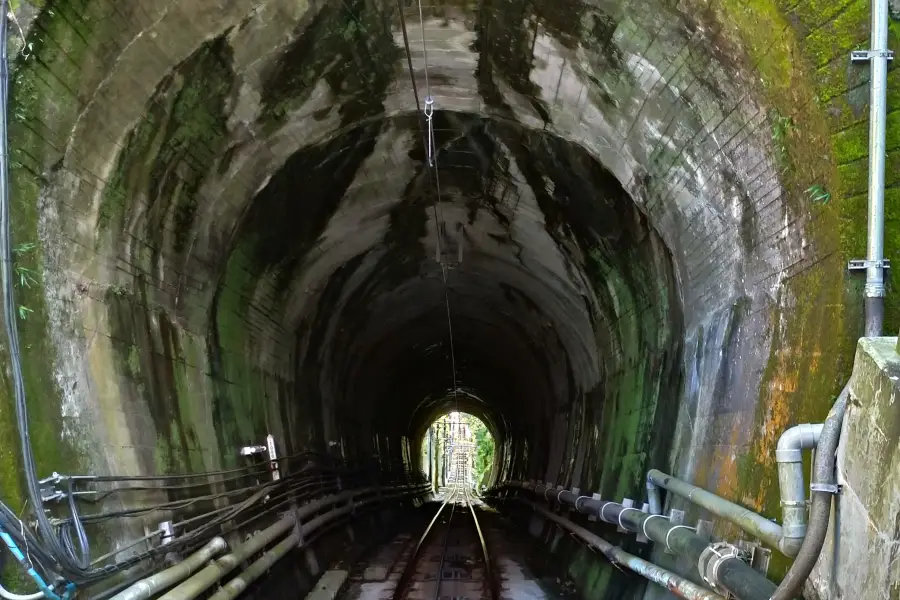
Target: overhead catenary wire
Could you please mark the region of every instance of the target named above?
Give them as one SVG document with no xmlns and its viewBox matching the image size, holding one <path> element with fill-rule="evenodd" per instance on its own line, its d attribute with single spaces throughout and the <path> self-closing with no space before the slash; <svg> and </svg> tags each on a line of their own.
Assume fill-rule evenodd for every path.
<svg viewBox="0 0 900 600">
<path fill-rule="evenodd" d="M 427 169 L 435 192 L 435 201 L 431 204 L 435 222 L 437 252 L 444 294 L 444 301 L 447 323 L 451 365 L 452 385 L 451 391 L 456 401 L 456 410 L 459 411 L 459 401 L 457 396 L 458 384 L 457 368 L 447 272 L 447 266 L 444 260 L 444 246 L 442 242 L 444 231 L 444 221 L 441 207 L 442 199 L 436 142 L 434 136 L 434 126 L 433 122 L 434 104 L 428 72 L 428 54 L 425 33 L 425 23 L 421 0 L 417 0 L 417 5 L 421 29 L 423 57 L 423 69 L 425 84 L 425 107 L 423 111 L 419 98 L 418 87 L 416 81 L 404 11 L 403 0 L 398 0 L 399 15 L 410 77 L 417 113 L 422 128 L 422 116 L 425 122 L 425 129 L 422 133 L 426 156 Z"/>
</svg>

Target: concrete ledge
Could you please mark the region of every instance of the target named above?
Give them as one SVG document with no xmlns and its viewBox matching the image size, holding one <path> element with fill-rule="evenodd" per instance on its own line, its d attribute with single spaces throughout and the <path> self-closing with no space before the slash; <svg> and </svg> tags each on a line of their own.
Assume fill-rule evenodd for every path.
<svg viewBox="0 0 900 600">
<path fill-rule="evenodd" d="M 859 341 L 851 382 L 851 395 L 843 427 L 837 461 L 839 482 L 843 487 L 834 512 L 825 546 L 810 582 L 806 597 L 824 599 L 851 598 L 894 598 L 900 591 L 900 454 L 900 356 L 897 352 L 897 338 L 864 338 Z"/>
<path fill-rule="evenodd" d="M 344 570 L 330 570 L 325 572 L 316 584 L 313 590 L 306 596 L 306 600 L 334 600 L 337 596 L 344 584 L 348 576 L 348 572 Z"/>
</svg>

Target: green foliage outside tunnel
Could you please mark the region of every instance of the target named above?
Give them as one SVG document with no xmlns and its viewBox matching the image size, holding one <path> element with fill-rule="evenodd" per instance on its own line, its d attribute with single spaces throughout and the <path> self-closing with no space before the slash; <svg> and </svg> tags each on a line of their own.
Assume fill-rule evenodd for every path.
<svg viewBox="0 0 900 600">
<path fill-rule="evenodd" d="M 495 441 L 484 422 L 470 414 L 453 411 L 436 418 L 423 437 L 421 449 L 421 467 L 436 487 L 441 487 L 454 482 L 453 470 L 457 460 L 464 465 L 464 483 L 480 490 L 489 486 L 494 463 Z"/>
<path fill-rule="evenodd" d="M 479 490 L 489 485 L 489 479 L 493 465 L 495 447 L 494 440 L 487 428 L 479 419 L 472 417 L 472 426 L 475 442 L 475 453 L 474 476 L 476 487 Z"/>
</svg>

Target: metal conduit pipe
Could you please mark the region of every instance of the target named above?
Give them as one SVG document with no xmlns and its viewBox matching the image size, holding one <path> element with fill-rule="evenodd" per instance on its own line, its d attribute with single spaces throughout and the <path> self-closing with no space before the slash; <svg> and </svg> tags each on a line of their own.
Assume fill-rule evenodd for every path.
<svg viewBox="0 0 900 600">
<path fill-rule="evenodd" d="M 812 504 L 810 509 L 808 531 L 796 558 L 770 600 L 792 600 L 811 572 L 821 552 L 826 536 L 831 513 L 832 501 L 837 492 L 835 477 L 836 452 L 840 438 L 841 428 L 849 394 L 849 383 L 839 395 L 826 420 L 819 439 L 819 444 L 814 466 L 813 483 L 811 487 Z"/>
<path fill-rule="evenodd" d="M 646 484 L 648 499 L 649 510 L 650 514 L 662 514 L 662 506 L 659 488 L 648 476 Z"/>
<path fill-rule="evenodd" d="M 283 518 L 259 533 L 252 536 L 245 542 L 236 546 L 232 552 L 214 560 L 203 569 L 160 598 L 160 600 L 189 600 L 195 598 L 214 585 L 224 576 L 250 557 L 260 551 L 274 541 L 279 539 L 294 527 L 295 519 L 293 514 Z"/>
<path fill-rule="evenodd" d="M 603 554 L 612 564 L 625 567 L 639 575 L 663 587 L 676 596 L 690 600 L 725 600 L 722 596 L 698 586 L 686 579 L 668 571 L 654 564 L 628 553 L 586 529 L 571 522 L 532 502 L 522 499 L 517 499 L 541 515 L 557 524 Z"/>
<path fill-rule="evenodd" d="M 782 525 L 783 536 L 778 546 L 779 550 L 792 557 L 797 555 L 807 531 L 807 509 L 802 457 L 802 450 L 814 448 L 818 443 L 824 424 L 801 424 L 786 430 L 779 439 L 776 449 L 776 455 L 783 520 Z"/>
<path fill-rule="evenodd" d="M 868 226 L 865 291 L 865 336 L 870 337 L 881 336 L 883 327 L 885 286 L 884 280 L 884 195 L 886 144 L 887 67 L 889 58 L 888 39 L 888 0 L 871 0 L 871 35 L 869 55 L 870 71 L 870 110 L 869 133 Z"/>
<path fill-rule="evenodd" d="M 301 539 L 299 533 L 293 533 L 285 538 L 269 550 L 263 553 L 261 557 L 255 561 L 237 577 L 233 579 L 210 596 L 209 600 L 229 600 L 237 597 L 252 583 L 267 572 L 276 562 L 298 546 Z"/>
<path fill-rule="evenodd" d="M 597 516 L 603 521 L 616 524 L 629 531 L 642 533 L 653 541 L 663 544 L 670 550 L 688 558 L 694 563 L 707 582 L 730 593 L 740 600 L 769 600 L 777 586 L 736 556 L 725 556 L 710 563 L 710 549 L 716 554 L 722 554 L 714 546 L 695 534 L 692 528 L 681 525 L 672 525 L 665 516 L 645 514 L 638 509 L 625 507 L 617 503 L 577 495 L 568 490 L 558 490 L 540 485 L 533 486 L 519 482 L 514 486 L 532 490 L 546 500 L 572 506 L 579 512 Z"/>
<path fill-rule="evenodd" d="M 737 525 L 743 530 L 759 538 L 788 557 L 795 557 L 799 551 L 807 530 L 807 512 L 802 457 L 802 450 L 813 448 L 817 445 L 824 424 L 802 424 L 786 430 L 779 439 L 776 450 L 783 521 L 783 525 L 779 525 L 746 508 L 684 481 L 654 469 L 649 471 L 647 477 L 648 487 L 662 487 L 684 498 Z"/>
<path fill-rule="evenodd" d="M 220 537 L 216 537 L 186 559 L 178 564 L 159 572 L 136 583 L 130 587 L 114 596 L 111 600 L 144 600 L 182 581 L 206 563 L 213 557 L 226 549 L 227 545 L 224 539 Z"/>
<path fill-rule="evenodd" d="M 742 506 L 738 505 L 698 487 L 660 471 L 653 469 L 648 472 L 648 481 L 673 493 L 683 497 L 715 514 L 737 525 L 743 530 L 758 537 L 771 546 L 778 547 L 782 539 L 782 527 L 760 515 Z"/>
<path fill-rule="evenodd" d="M 303 546 L 303 542 L 309 535 L 331 522 L 364 506 L 377 502 L 379 498 L 368 498 L 357 503 L 346 505 L 316 517 L 303 525 L 270 549 L 237 576 L 210 596 L 209 600 L 230 600 L 237 597 L 252 583 L 267 572 L 275 563 L 286 555 L 292 550 Z M 402 497 L 407 492 L 398 492 L 381 498 L 387 500 Z"/>
<path fill-rule="evenodd" d="M 191 600 L 201 595 L 239 565 L 271 544 L 292 530 L 298 537 L 291 547 L 296 547 L 302 532 L 313 531 L 328 521 L 353 511 L 354 507 L 376 502 L 380 499 L 391 499 L 414 493 L 425 493 L 427 484 L 411 485 L 402 485 L 385 488 L 368 488 L 361 490 L 353 490 L 316 500 L 302 506 L 262 531 L 252 536 L 242 544 L 236 546 L 233 551 L 212 561 L 204 568 L 172 590 L 162 596 L 158 600 Z M 310 516 L 334 504 L 344 504 L 337 509 L 315 517 L 298 529 L 295 525 Z M 380 498 L 376 495 L 385 491 L 396 493 Z M 356 496 L 377 496 L 356 502 Z"/>
</svg>

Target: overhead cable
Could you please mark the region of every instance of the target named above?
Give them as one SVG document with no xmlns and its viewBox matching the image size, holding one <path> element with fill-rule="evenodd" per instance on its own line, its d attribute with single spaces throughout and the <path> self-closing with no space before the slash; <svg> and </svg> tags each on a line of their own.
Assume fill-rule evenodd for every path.
<svg viewBox="0 0 900 600">
<path fill-rule="evenodd" d="M 398 5 L 401 26 L 411 83 L 416 105 L 417 114 L 424 118 L 425 126 L 423 133 L 427 165 L 435 192 L 435 200 L 432 204 L 435 222 L 437 251 L 444 293 L 444 301 L 447 321 L 452 375 L 452 392 L 457 404 L 456 409 L 459 410 L 457 393 L 458 383 L 452 320 L 449 295 L 449 287 L 442 240 L 444 232 L 444 222 L 441 207 L 442 202 L 438 161 L 433 119 L 435 102 L 431 92 L 428 70 L 428 55 L 424 17 L 421 0 L 417 0 L 421 30 L 423 58 L 423 70 L 425 82 L 425 107 L 423 111 L 419 101 L 418 88 L 412 63 L 411 53 L 402 0 L 398 0 Z"/>
</svg>

